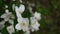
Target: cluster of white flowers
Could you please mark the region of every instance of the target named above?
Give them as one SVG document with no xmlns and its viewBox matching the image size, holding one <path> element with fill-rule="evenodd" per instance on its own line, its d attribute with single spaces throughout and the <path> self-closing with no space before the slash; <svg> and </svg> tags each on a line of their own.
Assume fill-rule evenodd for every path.
<svg viewBox="0 0 60 34">
<path fill-rule="evenodd" d="M 13 12 L 15 10 L 17 18 L 18 23 L 15 25 L 15 30 L 14 27 L 14 21 L 15 17 L 11 11 L 10 13 L 8 9 L 6 9 L 4 14 L 0 15 L 2 16 L 0 17 L 4 19 L 4 21 L 1 21 L 0 24 L 0 31 L 3 27 L 4 29 L 5 24 L 4 26 L 5 22 L 7 22 L 8 20 L 9 24 L 12 24 L 6 28 L 9 33 L 10 34 L 14 33 L 16 28 L 17 31 L 22 30 L 24 32 L 26 33 L 24 34 L 30 34 L 30 32 L 38 31 L 40 26 L 39 22 L 38 22 L 41 18 L 41 14 L 37 12 L 33 13 L 32 10 L 32 9 L 33 8 L 29 7 L 31 14 L 32 15 L 34 15 L 29 18 L 23 18 L 21 14 L 25 11 L 25 6 L 22 4 L 20 4 L 19 8 L 17 5 L 16 7 L 14 3 L 12 6 Z M 5 8 L 8 8 L 7 4 L 6 6 L 5 4 Z M 22 3 L 22 0 L 19 1 Z M 16 0 L 12 0 L 14 1 Z"/>
<path fill-rule="evenodd" d="M 18 22 L 15 27 L 17 30 L 22 30 L 27 33 L 24 34 L 30 34 L 30 31 L 34 32 L 35 31 L 39 30 L 40 24 L 39 25 L 38 20 L 42 19 L 41 18 L 41 14 L 37 12 L 36 11 L 30 19 L 30 23 L 29 24 L 29 19 L 27 18 L 23 18 L 21 14 L 24 12 L 25 8 L 26 7 L 22 4 L 21 3 L 20 7 L 17 7 L 16 5 L 15 9 L 17 17 L 17 20 Z"/>
<path fill-rule="evenodd" d="M 14 17 L 15 18 L 13 14 L 11 14 L 13 13 L 8 11 L 10 10 L 6 9 L 4 14 L 0 15 L 2 16 L 0 17 L 4 19 L 4 21 L 9 21 L 10 24 L 14 24 L 13 21 Z"/>
<path fill-rule="evenodd" d="M 14 33 L 14 21 L 15 17 L 11 11 L 10 13 L 8 9 L 6 9 L 4 14 L 1 15 L 0 18 L 3 18 L 4 20 L 0 22 L 0 30 L 5 27 L 5 23 L 8 21 L 11 25 L 6 28 L 9 33 L 10 34 Z M 8 8 L 7 4 L 6 6 L 5 4 L 5 8 Z"/>
</svg>

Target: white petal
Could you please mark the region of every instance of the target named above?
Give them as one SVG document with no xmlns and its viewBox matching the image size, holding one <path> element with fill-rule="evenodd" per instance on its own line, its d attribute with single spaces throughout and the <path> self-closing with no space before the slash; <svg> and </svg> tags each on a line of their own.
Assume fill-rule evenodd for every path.
<svg viewBox="0 0 60 34">
<path fill-rule="evenodd" d="M 15 32 L 13 31 L 15 31 L 13 26 L 11 25 L 7 27 L 7 31 L 11 34 Z"/>
<path fill-rule="evenodd" d="M 9 23 L 13 25 L 14 23 L 14 21 L 13 20 L 9 20 Z"/>
<path fill-rule="evenodd" d="M 6 14 L 2 14 L 1 17 L 1 18 L 5 18 L 6 16 Z"/>
<path fill-rule="evenodd" d="M 16 14 L 18 18 L 23 16 L 20 15 L 22 14 L 20 13 L 19 12 L 19 8 L 16 6 L 15 8 Z"/>
<path fill-rule="evenodd" d="M 23 19 L 24 18 L 19 18 L 17 19 L 18 23 L 22 23 Z"/>
<path fill-rule="evenodd" d="M 25 18 L 26 22 L 29 22 L 29 19 L 27 18 Z"/>
<path fill-rule="evenodd" d="M 18 30 L 21 30 L 20 24 L 16 24 L 15 28 Z"/>
<path fill-rule="evenodd" d="M 19 8 L 19 13 L 23 13 L 25 9 L 25 7 L 22 3 Z"/>
<path fill-rule="evenodd" d="M 26 24 L 29 25 L 29 19 L 28 18 L 24 18 L 24 22 L 28 23 Z"/>
<path fill-rule="evenodd" d="M 36 21 L 36 22 L 37 25 L 35 25 L 39 27 L 41 25 Z"/>
<path fill-rule="evenodd" d="M 20 13 L 23 13 L 25 9 L 25 6 L 21 4 L 19 8 L 16 6 L 15 7 L 16 14 L 18 18 L 23 16 L 20 15 L 22 14 Z"/>
<path fill-rule="evenodd" d="M 29 28 L 27 27 L 23 27 L 25 28 L 22 28 L 24 32 L 29 30 Z"/>
</svg>

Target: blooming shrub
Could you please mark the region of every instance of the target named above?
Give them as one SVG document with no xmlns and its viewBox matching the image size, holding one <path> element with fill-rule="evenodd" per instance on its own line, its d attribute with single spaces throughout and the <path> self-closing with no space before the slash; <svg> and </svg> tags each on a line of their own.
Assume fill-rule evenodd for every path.
<svg viewBox="0 0 60 34">
<path fill-rule="evenodd" d="M 60 15 L 60 5 L 59 7 L 60 3 L 59 5 L 60 1 L 60 0 L 0 0 L 0 34 L 60 34 L 60 17 L 59 19 Z"/>
<path fill-rule="evenodd" d="M 3 13 L 0 18 L 2 18 L 3 19 L 0 27 L 1 27 L 1 31 L 4 28 L 4 26 L 6 27 L 6 29 L 8 31 L 9 34 L 12 34 L 15 33 L 15 29 L 17 32 L 22 30 L 24 32 L 24 34 L 30 34 L 31 32 L 38 31 L 39 30 L 40 25 L 38 21 L 41 20 L 41 14 L 37 12 L 36 12 L 35 13 L 32 11 L 32 9 L 30 10 L 30 8 L 29 9 L 30 10 L 29 12 L 31 13 L 32 16 L 31 16 L 28 18 L 27 16 L 26 18 L 23 17 L 22 14 L 25 14 L 23 12 L 25 12 L 25 9 L 26 8 L 25 5 L 22 3 L 22 0 L 20 0 L 21 3 L 19 3 L 19 6 L 15 4 L 12 4 L 12 11 L 10 13 L 9 6 L 8 5 L 5 5 L 4 9 L 5 8 L 5 13 Z M 10 25 L 9 26 L 7 25 L 7 26 L 3 25 L 8 22 Z M 16 22 L 16 26 L 14 20 L 16 18 L 16 20 L 17 22 Z M 15 14 L 12 11 L 14 11 L 15 12 Z M 31 6 L 28 6 L 28 7 L 31 7 Z M 15 0 L 12 0 L 15 1 Z M 22 4 L 21 3 L 22 3 Z M 31 11 L 31 12 L 30 11 Z M 27 13 L 27 12 L 26 13 Z M 15 28 L 14 28 L 15 27 Z"/>
</svg>

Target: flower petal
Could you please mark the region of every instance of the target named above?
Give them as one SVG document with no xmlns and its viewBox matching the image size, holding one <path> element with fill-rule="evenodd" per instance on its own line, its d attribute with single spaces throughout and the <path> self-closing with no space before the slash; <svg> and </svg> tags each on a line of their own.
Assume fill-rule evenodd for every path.
<svg viewBox="0 0 60 34">
<path fill-rule="evenodd" d="M 20 24 L 16 24 L 15 28 L 18 30 L 21 30 Z"/>
</svg>

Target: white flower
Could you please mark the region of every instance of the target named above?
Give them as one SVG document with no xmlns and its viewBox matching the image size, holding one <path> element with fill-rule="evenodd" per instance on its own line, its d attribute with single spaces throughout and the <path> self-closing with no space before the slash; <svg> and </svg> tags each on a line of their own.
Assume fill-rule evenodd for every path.
<svg viewBox="0 0 60 34">
<path fill-rule="evenodd" d="M 0 30 L 4 28 L 5 27 L 4 23 L 5 25 L 5 21 L 1 21 L 0 24 Z"/>
<path fill-rule="evenodd" d="M 29 25 L 29 21 L 28 18 L 18 18 L 18 24 L 16 24 L 15 28 L 18 30 L 23 30 L 24 32 L 28 30 L 29 28 L 28 29 Z"/>
<path fill-rule="evenodd" d="M 32 32 L 35 31 L 39 30 L 39 27 L 40 25 L 37 20 L 33 17 L 30 18 L 31 22 L 31 30 Z"/>
<path fill-rule="evenodd" d="M 10 13 L 8 9 L 5 10 L 6 13 L 2 14 L 1 17 L 2 19 L 3 17 L 4 21 L 6 21 L 13 20 L 15 18 L 13 14 L 12 13 L 11 11 Z"/>
<path fill-rule="evenodd" d="M 7 27 L 7 30 L 9 33 L 10 34 L 14 33 L 15 29 L 14 31 L 14 27 L 15 26 L 11 25 Z"/>
<path fill-rule="evenodd" d="M 19 7 L 16 6 L 15 9 L 15 11 L 21 14 L 22 13 L 24 12 L 25 8 L 26 7 L 22 4 L 21 3 Z"/>
<path fill-rule="evenodd" d="M 10 19 L 14 19 L 15 18 L 13 14 L 10 12 L 8 11 L 10 10 L 5 10 L 6 13 L 2 14 L 1 17 L 2 18 L 4 18 L 6 22 L 7 21 Z"/>
<path fill-rule="evenodd" d="M 40 20 L 41 18 L 41 14 L 37 12 L 35 12 L 34 15 L 35 19 Z"/>
<path fill-rule="evenodd" d="M 8 8 L 8 5 L 5 5 L 5 8 Z"/>
</svg>

